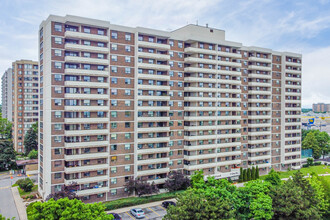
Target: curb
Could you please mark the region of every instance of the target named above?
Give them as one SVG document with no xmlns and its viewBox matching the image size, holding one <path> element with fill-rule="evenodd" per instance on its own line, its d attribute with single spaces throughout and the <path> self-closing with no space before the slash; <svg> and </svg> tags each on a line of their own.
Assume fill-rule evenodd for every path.
<svg viewBox="0 0 330 220">
<path fill-rule="evenodd" d="M 11 189 L 14 200 L 19 217 L 20 220 L 27 220 L 27 215 L 25 206 L 22 199 L 19 194 L 19 192 L 17 186 L 15 187 L 11 187 Z"/>
</svg>

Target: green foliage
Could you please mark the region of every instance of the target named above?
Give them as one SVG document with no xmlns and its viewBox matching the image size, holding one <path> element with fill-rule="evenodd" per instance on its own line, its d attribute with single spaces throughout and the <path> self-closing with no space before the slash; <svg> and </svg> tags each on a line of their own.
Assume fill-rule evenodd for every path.
<svg viewBox="0 0 330 220">
<path fill-rule="evenodd" d="M 27 155 L 33 150 L 38 150 L 38 134 L 37 123 L 36 123 L 29 129 L 25 135 L 24 139 L 25 153 Z"/>
<path fill-rule="evenodd" d="M 252 169 L 248 168 L 247 173 L 247 181 L 250 181 L 251 179 L 251 170 Z"/>
<path fill-rule="evenodd" d="M 11 140 L 0 140 L 0 171 L 10 169 L 16 166 L 15 157 L 15 152 L 13 146 L 13 144 Z"/>
<path fill-rule="evenodd" d="M 316 160 L 317 159 L 321 157 L 321 155 L 326 155 L 329 153 L 330 145 L 330 137 L 328 133 L 326 132 L 321 132 L 318 130 L 309 130 L 307 131 L 303 130 L 302 137 L 302 148 L 305 149 L 312 149 L 313 151 L 313 156 Z"/>
<path fill-rule="evenodd" d="M 251 180 L 255 180 L 256 178 L 256 172 L 255 167 L 252 167 L 251 174 Z"/>
<path fill-rule="evenodd" d="M 31 150 L 28 155 L 29 158 L 32 159 L 37 159 L 38 157 L 38 151 L 36 150 Z"/>
<path fill-rule="evenodd" d="M 31 207 L 27 210 L 28 220 L 55 219 L 60 219 L 67 220 L 71 219 L 80 220 L 113 220 L 113 215 L 107 215 L 105 211 L 105 207 L 100 203 L 85 204 L 81 201 L 76 199 L 72 200 L 65 198 L 64 199 L 60 199 L 56 201 L 52 199 L 46 202 L 40 203 L 42 202 L 37 202 L 33 203 Z"/>
<path fill-rule="evenodd" d="M 204 183 L 204 179 L 203 170 L 199 170 L 201 171 L 195 171 L 193 175 L 191 177 L 191 185 L 193 188 L 199 186 L 197 185 L 202 184 Z"/>
<path fill-rule="evenodd" d="M 164 188 L 171 192 L 180 190 L 184 190 L 188 188 L 190 185 L 190 179 L 181 172 L 176 171 L 172 171 L 169 175 L 167 180 L 165 181 Z"/>
<path fill-rule="evenodd" d="M 25 179 L 21 179 L 17 181 L 16 182 L 16 183 L 20 188 L 26 192 L 28 192 L 32 191 L 32 189 L 34 185 L 31 179 L 27 178 L 23 178 Z"/>
<path fill-rule="evenodd" d="M 272 185 L 277 186 L 282 184 L 282 183 L 279 173 L 277 172 L 273 169 L 271 169 L 271 170 L 266 177 L 265 180 L 266 181 L 270 182 Z"/>
<path fill-rule="evenodd" d="M 0 214 L 0 220 L 15 220 L 15 217 L 10 218 L 12 219 L 8 218 L 7 218 L 1 215 L 1 212 Z"/>
<path fill-rule="evenodd" d="M 0 118 L 0 141 L 1 139 L 4 140 L 10 140 L 12 137 L 12 123 L 5 118 L 2 118 L 2 115 Z"/>
<path fill-rule="evenodd" d="M 240 173 L 239 178 L 239 182 L 243 182 L 243 169 L 244 168 L 240 167 Z"/>
<path fill-rule="evenodd" d="M 126 207 L 139 205 L 153 202 L 170 199 L 174 198 L 179 194 L 183 193 L 183 191 L 177 191 L 175 192 L 171 192 L 158 194 L 156 195 L 140 197 L 130 197 L 116 200 L 104 202 L 104 204 L 106 208 L 106 210 L 112 210 L 121 208 Z"/>
<path fill-rule="evenodd" d="M 256 197 L 256 198 L 251 201 L 250 208 L 250 213 L 249 217 L 253 219 L 265 219 L 267 220 L 272 219 L 273 214 L 274 214 L 272 210 L 272 199 L 270 196 L 263 193 L 259 193 Z"/>
<path fill-rule="evenodd" d="M 312 158 L 307 158 L 307 164 L 308 166 L 306 167 L 311 166 L 312 166 L 314 161 L 314 159 Z"/>
<path fill-rule="evenodd" d="M 256 179 L 259 179 L 260 175 L 259 177 L 259 169 L 257 165 L 256 168 Z"/>
<path fill-rule="evenodd" d="M 243 180 L 245 183 L 248 179 L 247 175 L 247 171 L 245 168 L 243 171 Z"/>
<path fill-rule="evenodd" d="M 323 186 L 317 175 L 313 174 L 311 178 L 308 178 L 310 184 L 315 191 L 315 195 L 317 202 L 318 200 L 317 207 L 318 209 L 321 214 L 323 215 L 327 214 L 328 211 L 329 213 L 329 201 L 330 197 L 326 197 L 325 191 Z"/>
</svg>

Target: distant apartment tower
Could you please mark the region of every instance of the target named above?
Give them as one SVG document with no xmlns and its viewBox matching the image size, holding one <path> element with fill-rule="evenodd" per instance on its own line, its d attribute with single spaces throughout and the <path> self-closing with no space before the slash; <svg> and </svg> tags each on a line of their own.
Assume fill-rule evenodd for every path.
<svg viewBox="0 0 330 220">
<path fill-rule="evenodd" d="M 29 60 L 18 60 L 12 63 L 12 112 L 13 134 L 14 149 L 18 152 L 24 152 L 24 137 L 26 132 L 30 129 L 32 125 L 38 121 L 39 91 L 39 79 L 38 62 Z"/>
<path fill-rule="evenodd" d="M 225 41 L 225 31 L 194 25 L 188 25 L 174 31 L 168 32 L 139 27 L 133 28 L 110 24 L 110 22 L 72 16 L 50 16 L 41 23 L 39 33 L 40 49 L 40 79 L 39 191 L 43 197 L 61 189 L 61 185 L 75 182 L 80 186 L 77 195 L 87 202 L 110 200 L 126 196 L 125 183 L 131 178 L 138 178 L 155 183 L 162 187 L 170 171 L 177 170 L 189 175 L 198 170 L 203 170 L 205 175 L 220 178 L 238 178 L 240 172 L 239 167 L 250 168 L 258 166 L 263 175 L 271 169 L 280 170 L 300 167 L 301 163 L 300 123 L 301 99 L 301 55 L 287 52 L 279 52 L 257 47 L 245 47 L 240 43 Z"/>
<path fill-rule="evenodd" d="M 9 120 L 10 121 L 12 121 L 12 69 L 10 68 L 8 68 L 4 73 L 2 76 L 1 80 L 2 86 L 2 118 L 5 118 Z"/>
<path fill-rule="evenodd" d="M 318 104 L 313 104 L 313 111 L 316 112 L 330 112 L 330 104 L 320 103 L 316 103 Z"/>
</svg>

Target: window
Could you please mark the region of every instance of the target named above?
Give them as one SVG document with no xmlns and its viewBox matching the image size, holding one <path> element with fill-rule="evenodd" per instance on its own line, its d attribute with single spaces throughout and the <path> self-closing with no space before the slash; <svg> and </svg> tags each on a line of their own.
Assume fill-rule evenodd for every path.
<svg viewBox="0 0 330 220">
<path fill-rule="evenodd" d="M 117 44 L 112 44 L 111 47 L 111 49 L 116 51 L 117 49 Z"/>
<path fill-rule="evenodd" d="M 125 57 L 125 62 L 128 63 L 132 62 L 131 61 L 131 58 L 128 56 Z"/>
<path fill-rule="evenodd" d="M 58 37 L 55 37 L 54 42 L 55 40 L 55 44 L 62 44 L 62 38 Z"/>
<path fill-rule="evenodd" d="M 111 34 L 111 36 L 113 39 L 117 39 L 118 37 L 117 31 L 116 33 L 114 30 Z"/>
<path fill-rule="evenodd" d="M 55 155 L 60 155 L 62 151 L 62 149 L 60 148 L 55 148 L 54 151 Z"/>
<path fill-rule="evenodd" d="M 128 52 L 132 51 L 131 50 L 131 47 L 128 45 L 125 46 L 125 51 Z"/>
<path fill-rule="evenodd" d="M 62 56 L 62 51 L 61 50 L 55 49 L 54 51 L 54 55 L 57 56 Z"/>
<path fill-rule="evenodd" d="M 90 28 L 88 27 L 84 27 L 84 33 L 90 33 Z"/>
<path fill-rule="evenodd" d="M 54 179 L 61 179 L 62 177 L 62 173 L 55 173 L 54 175 Z"/>
<path fill-rule="evenodd" d="M 104 33 L 105 33 L 103 29 L 98 29 L 98 35 L 104 35 Z"/>
<path fill-rule="evenodd" d="M 117 184 L 117 178 L 111 178 L 111 184 Z"/>
<path fill-rule="evenodd" d="M 125 34 L 125 40 L 127 41 L 131 41 L 131 34 Z"/>
<path fill-rule="evenodd" d="M 54 30 L 58 32 L 62 32 L 62 25 L 60 24 L 55 24 L 54 29 Z"/>
<path fill-rule="evenodd" d="M 125 171 L 128 172 L 131 170 L 131 166 L 130 165 L 126 165 L 125 167 Z"/>
<path fill-rule="evenodd" d="M 62 67 L 62 63 L 58 62 L 56 62 L 55 61 L 54 66 L 56 69 L 61 69 Z"/>
</svg>

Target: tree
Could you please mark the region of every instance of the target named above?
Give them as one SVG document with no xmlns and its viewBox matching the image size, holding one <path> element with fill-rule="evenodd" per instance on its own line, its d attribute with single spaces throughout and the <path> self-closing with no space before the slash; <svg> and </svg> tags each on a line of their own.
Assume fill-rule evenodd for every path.
<svg viewBox="0 0 330 220">
<path fill-rule="evenodd" d="M 324 156 L 328 154 L 329 152 L 330 146 L 329 148 L 330 144 L 330 137 L 328 133 L 324 131 L 322 132 L 316 132 L 316 135 L 315 136 L 318 142 L 318 144 L 321 150 L 321 155 L 322 153 L 323 157 L 324 160 Z"/>
<path fill-rule="evenodd" d="M 154 182 L 151 184 L 146 181 L 141 180 L 137 179 L 130 179 L 125 185 L 129 194 L 136 193 L 139 197 L 143 195 L 149 194 L 158 193 L 159 191 L 158 187 L 156 186 Z"/>
<path fill-rule="evenodd" d="M 314 162 L 314 159 L 312 158 L 307 158 L 307 164 L 308 166 L 312 166 Z"/>
<path fill-rule="evenodd" d="M 25 135 L 24 139 L 25 153 L 27 155 L 28 155 L 30 151 L 34 150 L 38 150 L 38 132 L 36 128 L 36 124 L 29 129 Z"/>
<path fill-rule="evenodd" d="M 266 177 L 265 180 L 266 181 L 270 182 L 272 185 L 277 186 L 282 184 L 282 183 L 279 173 L 277 172 L 273 169 L 271 169 L 271 170 Z"/>
<path fill-rule="evenodd" d="M 251 179 L 254 180 L 256 179 L 256 172 L 255 167 L 252 167 L 251 174 Z"/>
<path fill-rule="evenodd" d="M 244 182 L 248 181 L 247 171 L 245 168 L 243 171 L 243 180 Z"/>
<path fill-rule="evenodd" d="M 272 199 L 270 196 L 263 193 L 259 193 L 256 197 L 257 198 L 253 199 L 250 205 L 250 213 L 249 217 L 253 219 L 264 219 L 268 220 L 273 218 L 272 217 L 274 214 L 272 210 Z"/>
<path fill-rule="evenodd" d="M 15 217 L 10 218 L 12 219 L 8 218 L 7 218 L 1 215 L 1 212 L 0 214 L 0 220 L 15 220 Z"/>
<path fill-rule="evenodd" d="M 4 140 L 8 140 L 12 138 L 12 123 L 5 118 L 2 118 L 2 115 L 0 118 L 0 141 L 1 139 Z"/>
<path fill-rule="evenodd" d="M 243 169 L 244 168 L 240 167 L 240 173 L 239 178 L 239 182 L 243 182 Z"/>
<path fill-rule="evenodd" d="M 70 200 L 67 198 L 63 198 L 56 201 L 53 198 L 46 202 L 39 202 L 31 203 L 31 207 L 27 209 L 28 220 L 54 219 L 64 219 L 87 220 L 111 220 L 115 218 L 111 215 L 107 215 L 105 211 L 105 207 L 100 203 L 96 203 L 86 204 L 81 201 L 76 199 Z"/>
<path fill-rule="evenodd" d="M 256 168 L 256 179 L 259 179 L 259 169 L 257 165 Z"/>
<path fill-rule="evenodd" d="M 31 150 L 29 154 L 28 155 L 29 158 L 32 159 L 37 159 L 38 157 L 38 151 L 36 150 Z"/>
<path fill-rule="evenodd" d="M 247 173 L 247 181 L 250 181 L 251 179 L 251 170 L 252 169 L 248 168 Z"/>
<path fill-rule="evenodd" d="M 191 185 L 193 188 L 199 186 L 197 185 L 202 184 L 204 183 L 204 179 L 203 170 L 199 170 L 201 171 L 195 171 L 193 175 L 191 177 Z"/>
<path fill-rule="evenodd" d="M 181 173 L 183 172 L 173 171 L 169 174 L 167 181 L 166 179 L 164 186 L 168 191 L 173 192 L 171 191 L 183 190 L 187 189 L 190 185 L 190 179 L 186 176 Z"/>
<path fill-rule="evenodd" d="M 16 166 L 15 157 L 16 157 L 15 152 L 13 146 L 13 144 L 11 140 L 0 140 L 0 171 L 10 169 Z"/>
<path fill-rule="evenodd" d="M 56 201 L 63 198 L 67 198 L 71 200 L 72 199 L 78 199 L 78 195 L 77 197 L 76 192 L 79 188 L 79 184 L 78 186 L 76 182 L 73 182 L 69 185 L 63 185 L 61 186 L 61 190 L 51 194 L 50 193 L 46 199 L 47 200 L 54 199 Z"/>
<path fill-rule="evenodd" d="M 30 178 L 23 178 L 25 179 L 20 179 L 17 181 L 16 182 L 16 183 L 20 188 L 26 192 L 28 192 L 32 191 L 32 189 L 34 185 L 34 184 Z"/>
<path fill-rule="evenodd" d="M 318 175 L 314 173 L 311 178 L 308 178 L 310 184 L 315 191 L 315 195 L 316 199 L 318 202 L 317 207 L 319 211 L 322 216 L 327 214 L 329 212 L 330 204 L 329 202 L 330 198 L 328 197 L 326 197 L 325 189 L 324 189 L 322 184 L 320 180 L 319 179 Z"/>
<path fill-rule="evenodd" d="M 303 142 L 302 143 L 302 148 L 305 149 L 312 149 L 313 151 L 313 158 L 317 159 L 321 157 L 322 151 L 314 134 L 314 132 L 309 132 L 306 136 Z"/>
</svg>

